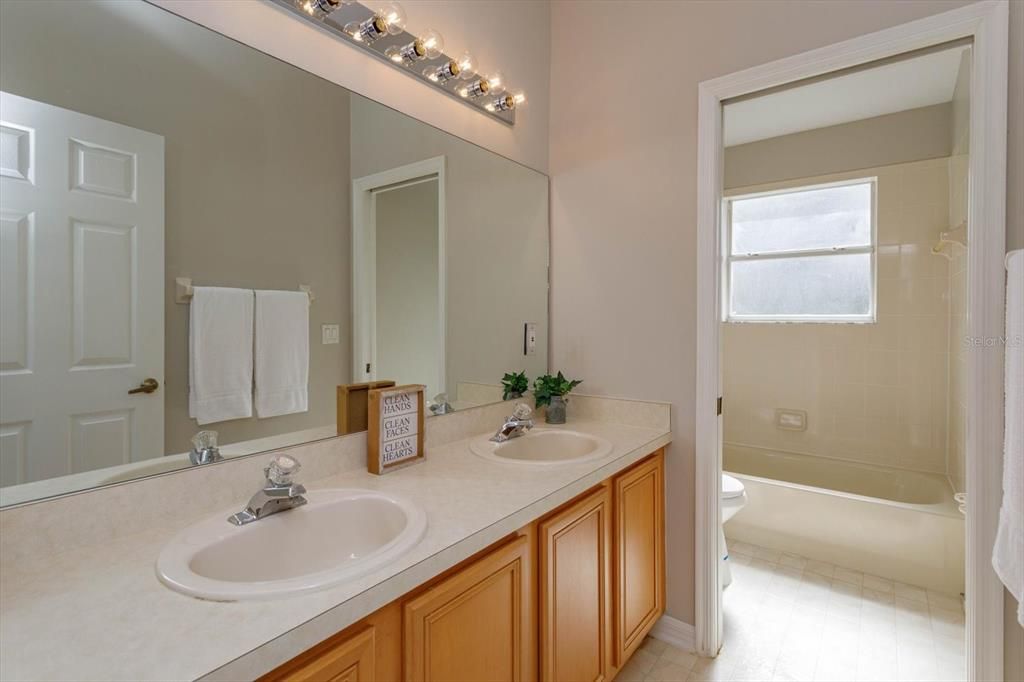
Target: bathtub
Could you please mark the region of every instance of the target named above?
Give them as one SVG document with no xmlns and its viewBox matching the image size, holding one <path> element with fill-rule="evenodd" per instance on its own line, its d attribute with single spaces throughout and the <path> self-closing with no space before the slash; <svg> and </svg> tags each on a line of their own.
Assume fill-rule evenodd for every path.
<svg viewBox="0 0 1024 682">
<path fill-rule="evenodd" d="M 726 537 L 796 554 L 894 580 L 953 594 L 964 592 L 964 517 L 959 513 L 950 487 L 944 476 L 731 444 L 723 445 L 723 470 L 743 481 L 749 501 L 725 526 Z"/>
</svg>

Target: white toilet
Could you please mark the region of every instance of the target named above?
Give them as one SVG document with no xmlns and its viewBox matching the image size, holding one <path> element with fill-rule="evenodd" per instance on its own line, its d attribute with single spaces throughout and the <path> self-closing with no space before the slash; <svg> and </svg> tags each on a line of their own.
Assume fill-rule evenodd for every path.
<svg viewBox="0 0 1024 682">
<path fill-rule="evenodd" d="M 723 472 L 721 484 L 721 515 L 722 525 L 719 530 L 720 549 L 722 558 L 721 571 L 721 583 L 723 588 L 727 587 L 732 581 L 731 571 L 729 561 L 728 549 L 724 532 L 724 524 L 745 506 L 747 497 L 743 484 L 740 480 Z"/>
</svg>

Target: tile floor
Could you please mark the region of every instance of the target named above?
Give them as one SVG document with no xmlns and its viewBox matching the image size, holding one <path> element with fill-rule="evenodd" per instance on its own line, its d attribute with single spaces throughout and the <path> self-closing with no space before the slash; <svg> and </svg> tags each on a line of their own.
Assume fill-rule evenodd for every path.
<svg viewBox="0 0 1024 682">
<path fill-rule="evenodd" d="M 812 682 L 822 680 L 841 682 L 915 680 L 932 682 L 964 679 L 964 616 L 959 596 L 942 594 L 746 543 L 730 543 L 733 583 L 724 593 L 724 647 L 717 659 L 706 659 L 648 638 L 615 679 L 619 682 L 756 681 L 788 680 Z"/>
</svg>

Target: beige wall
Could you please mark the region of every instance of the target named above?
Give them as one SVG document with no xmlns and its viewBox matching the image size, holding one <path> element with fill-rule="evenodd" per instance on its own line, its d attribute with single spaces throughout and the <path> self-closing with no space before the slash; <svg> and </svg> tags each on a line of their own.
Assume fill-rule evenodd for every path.
<svg viewBox="0 0 1024 682">
<path fill-rule="evenodd" d="M 553 296 L 552 365 L 585 378 L 590 392 L 672 401 L 675 440 L 668 455 L 668 612 L 676 618 L 693 623 L 693 518 L 695 347 L 695 252 L 697 120 L 698 82 L 964 5 L 958 0 L 830 2 L 753 0 L 730 2 L 631 2 L 635 16 L 657 16 L 659 25 L 672 27 L 670 39 L 622 40 L 622 5 L 566 0 L 552 4 L 552 34 L 565 38 L 553 41 L 551 63 L 551 130 Z M 1023 2 L 1012 4 L 1011 116 L 1010 187 L 1021 186 L 1024 158 L 1022 87 Z M 1024 195 L 1010 191 L 1009 246 L 1024 246 Z M 1018 630 L 1008 632 L 1009 658 L 1021 649 Z M 614 50 L 587 49 L 594 45 L 614 45 Z M 561 87 L 581 81 L 587 88 Z M 689 58 L 678 58 L 681 44 Z"/>
<path fill-rule="evenodd" d="M 349 93 L 330 83 L 145 4 L 108 1 L 100 3 L 3 2 L 0 77 L 4 90 L 165 136 L 165 378 L 165 452 L 187 452 L 190 438 L 199 428 L 187 412 L 188 306 L 174 303 L 174 277 L 191 277 L 195 284 L 293 290 L 301 283 L 312 285 L 317 298 L 311 309 L 309 411 L 302 414 L 213 424 L 224 444 L 334 423 L 336 385 L 349 379 L 349 345 L 320 345 L 320 323 L 333 322 L 347 328 L 350 316 L 349 213 L 349 186 Z M 330 126 L 305 126 L 298 123 L 332 121 Z"/>
<path fill-rule="evenodd" d="M 733 188 L 857 169 L 883 166 L 912 161 L 948 157 L 951 153 L 953 107 L 949 102 L 833 126 L 795 133 L 725 148 L 724 188 Z"/>
<path fill-rule="evenodd" d="M 352 177 L 356 178 L 441 155 L 446 157 L 446 330 L 447 388 L 451 399 L 459 382 L 498 383 L 505 371 L 525 370 L 532 379 L 547 369 L 548 311 L 547 271 L 548 255 L 548 177 L 440 131 L 427 127 L 399 113 L 364 98 L 352 96 Z M 536 355 L 523 356 L 523 323 L 529 321 L 538 323 L 538 346 Z M 383 139 L 390 141 L 386 146 L 377 142 Z"/>
<path fill-rule="evenodd" d="M 512 128 L 440 93 L 266 2 L 229 0 L 152 0 L 157 4 L 276 56 L 411 116 L 546 173 L 548 169 L 548 115 L 551 39 L 549 4 L 546 0 L 460 0 L 418 0 L 405 2 L 408 28 L 420 31 L 431 26 L 443 34 L 449 55 L 470 49 L 485 72 L 500 69 L 511 86 L 525 90 L 529 104 L 517 113 L 517 124 Z"/>
<path fill-rule="evenodd" d="M 946 474 L 948 330 L 948 261 L 930 252 L 941 231 L 947 229 L 949 159 L 943 158 L 736 189 L 731 195 L 877 176 L 877 322 L 870 324 L 806 324 L 722 323 L 723 430 L 726 442 L 935 473 Z M 807 430 L 796 431 L 776 429 L 774 418 L 777 407 L 807 412 Z"/>
</svg>

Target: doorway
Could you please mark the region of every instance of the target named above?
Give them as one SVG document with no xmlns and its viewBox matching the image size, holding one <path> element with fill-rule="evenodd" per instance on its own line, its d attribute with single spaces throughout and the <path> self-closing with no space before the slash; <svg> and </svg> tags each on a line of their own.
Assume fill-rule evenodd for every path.
<svg viewBox="0 0 1024 682">
<path fill-rule="evenodd" d="M 981 3 L 702 83 L 699 94 L 698 276 L 698 374 L 696 404 L 697 493 L 696 637 L 699 654 L 715 656 L 722 647 L 723 620 L 718 532 L 721 528 L 722 424 L 717 407 L 722 388 L 720 350 L 725 263 L 722 235 L 723 161 L 723 109 L 725 102 L 765 91 L 953 41 L 972 40 L 970 140 L 968 223 L 972 227 L 967 257 L 966 304 L 971 313 L 965 325 L 965 336 L 973 338 L 998 337 L 1003 324 L 1005 228 L 1006 72 L 1007 64 L 1006 3 Z M 967 516 L 966 525 L 966 677 L 973 680 L 1002 678 L 1002 588 L 989 563 L 998 514 L 1001 463 L 998 458 L 1003 431 L 1002 356 L 997 352 L 973 352 L 966 357 L 965 443 Z M 799 416 L 782 415 L 784 423 L 799 424 Z"/>
</svg>

